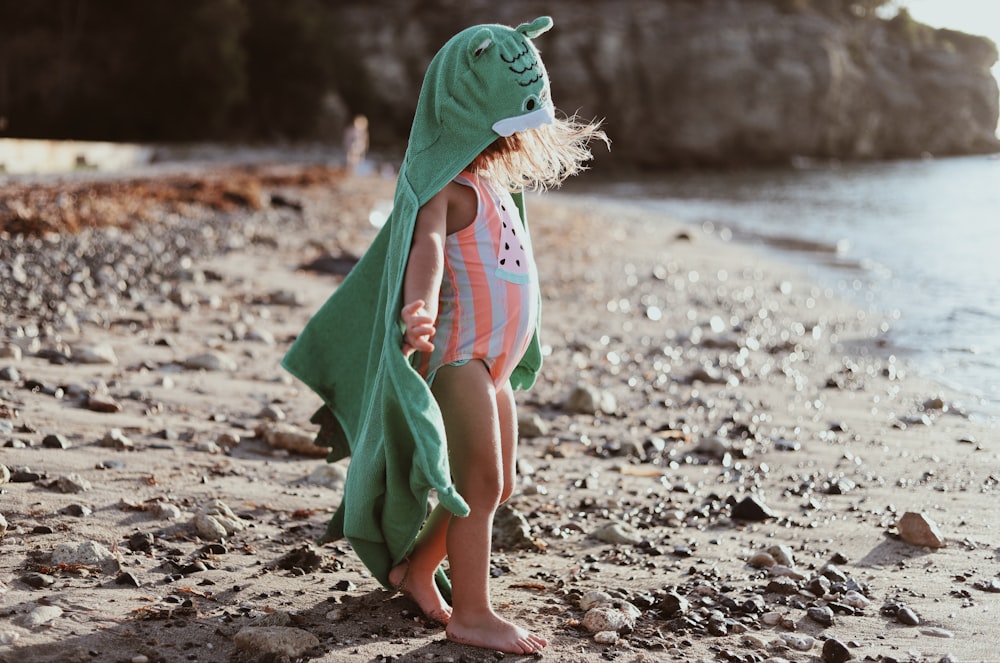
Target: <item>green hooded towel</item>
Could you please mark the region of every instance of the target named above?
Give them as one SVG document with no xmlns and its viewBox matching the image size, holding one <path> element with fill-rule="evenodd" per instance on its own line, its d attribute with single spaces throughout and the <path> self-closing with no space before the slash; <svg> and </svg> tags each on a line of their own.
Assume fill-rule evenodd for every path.
<svg viewBox="0 0 1000 663">
<path fill-rule="evenodd" d="M 439 503 L 457 516 L 468 515 L 468 506 L 452 485 L 442 416 L 429 388 L 402 353 L 401 299 L 405 272 L 417 211 L 499 137 L 553 122 L 554 114 L 547 75 L 531 39 L 553 26 L 549 16 L 515 28 L 495 24 L 470 27 L 456 35 L 435 55 L 425 75 L 404 160 L 399 171 L 392 213 L 361 260 L 308 323 L 282 360 L 282 365 L 317 393 L 325 403 L 311 420 L 321 426 L 316 442 L 331 447 L 330 463 L 351 455 L 343 498 L 328 526 L 325 541 L 347 538 L 362 561 L 387 589 L 389 570 L 406 557 L 427 514 L 429 491 L 435 489 Z M 542 364 L 537 332 L 510 381 L 514 389 L 531 387 Z M 526 222 L 522 195 L 515 195 L 522 219 Z"/>
</svg>

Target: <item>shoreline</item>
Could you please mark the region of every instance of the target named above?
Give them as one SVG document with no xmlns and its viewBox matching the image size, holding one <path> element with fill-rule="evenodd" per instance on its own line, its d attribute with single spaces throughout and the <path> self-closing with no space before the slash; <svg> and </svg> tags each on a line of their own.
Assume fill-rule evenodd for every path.
<svg viewBox="0 0 1000 663">
<path fill-rule="evenodd" d="M 997 611 L 995 534 L 1000 517 L 984 506 L 999 489 L 996 429 L 949 411 L 953 396 L 879 356 L 848 353 L 854 341 L 873 341 L 871 323 L 790 268 L 750 250 L 631 207 L 556 193 L 529 199 L 529 221 L 541 276 L 546 363 L 537 387 L 518 394 L 522 433 L 517 493 L 502 513 L 519 523 L 497 537 L 491 585 L 498 611 L 549 638 L 544 657 L 575 661 L 686 659 L 815 661 L 830 638 L 841 642 L 857 660 L 990 660 L 993 617 Z M 343 467 L 277 443 L 307 439 L 316 399 L 279 369 L 276 359 L 338 280 L 297 268 L 322 253 L 360 255 L 374 234 L 367 215 L 392 195 L 392 180 L 342 178 L 330 184 L 264 183 L 267 205 L 227 212 L 187 210 L 221 248 L 165 270 L 162 282 L 136 301 L 80 296 L 77 328 L 54 329 L 54 336 L 13 338 L 8 320 L 3 344 L 24 345 L 20 358 L 0 357 L 0 370 L 14 367 L 19 379 L 0 381 L 0 439 L 26 443 L 3 449 L 3 461 L 21 480 L 1 485 L 6 529 L 0 573 L 0 661 L 236 660 L 256 660 L 281 637 L 300 644 L 299 654 L 312 660 L 489 661 L 492 653 L 448 643 L 404 598 L 384 593 L 343 542 L 315 547 L 338 500 Z M 598 590 L 639 610 L 631 625 L 596 643 L 579 599 Z M 932 549 L 902 541 L 897 521 L 906 511 L 923 512 L 939 526 L 946 546 Z M 61 565 L 51 557 L 61 543 L 97 542 L 114 558 Z M 237 516 L 220 542 L 194 521 L 217 499 Z M 832 561 L 867 601 L 847 606 L 844 593 L 817 580 Z M 787 574 L 750 561 L 777 545 L 788 555 Z M 81 364 L 82 349 L 111 346 L 116 362 Z M 570 407 L 567 395 L 578 389 L 596 394 L 596 406 Z M 201 355 L 215 355 L 222 369 L 190 368 Z M 819 623 L 812 615 L 833 604 L 831 624 Z M 904 607 L 920 618 L 915 626 L 898 620 Z M 129 246 L 159 239 L 140 230 Z M 745 518 L 747 500 L 761 508 L 757 518 Z M 120 411 L 92 409 L 110 400 Z M 45 476 L 27 481 L 23 467 Z"/>
</svg>

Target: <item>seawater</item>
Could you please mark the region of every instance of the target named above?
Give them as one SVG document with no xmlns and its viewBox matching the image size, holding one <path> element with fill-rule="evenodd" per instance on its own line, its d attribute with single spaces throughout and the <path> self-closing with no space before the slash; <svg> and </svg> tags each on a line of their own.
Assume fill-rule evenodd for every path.
<svg viewBox="0 0 1000 663">
<path fill-rule="evenodd" d="M 856 164 L 806 165 L 795 168 L 761 169 L 733 172 L 670 172 L 618 180 L 591 175 L 580 179 L 587 192 L 629 201 L 686 223 L 723 229 L 737 240 L 757 244 L 760 249 L 804 267 L 811 279 L 862 306 L 875 310 L 893 321 L 885 338 L 892 352 L 907 360 L 920 374 L 967 395 L 966 409 L 993 418 L 1000 416 L 1000 157 L 986 156 Z M 569 189 L 584 192 L 576 183 Z"/>
</svg>

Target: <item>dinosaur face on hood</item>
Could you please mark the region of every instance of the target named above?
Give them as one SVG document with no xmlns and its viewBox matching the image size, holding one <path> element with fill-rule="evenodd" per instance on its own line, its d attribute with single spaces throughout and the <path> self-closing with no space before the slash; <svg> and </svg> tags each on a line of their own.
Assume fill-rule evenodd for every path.
<svg viewBox="0 0 1000 663">
<path fill-rule="evenodd" d="M 485 26 L 472 30 L 467 38 L 470 76 L 456 81 L 465 88 L 452 92 L 458 98 L 476 99 L 485 93 L 483 104 L 487 121 L 492 121 L 490 126 L 501 137 L 552 122 L 554 117 L 548 78 L 538 52 L 529 39 L 551 28 L 552 22 L 547 16 L 528 24 L 523 24 L 514 30 Z"/>
<path fill-rule="evenodd" d="M 553 122 L 554 112 L 547 73 L 532 39 L 552 28 L 552 18 L 541 17 L 514 28 L 496 24 L 477 25 L 463 30 L 449 40 L 432 59 L 424 78 L 403 166 L 409 182 L 421 203 L 456 175 L 497 138 Z M 433 176 L 426 169 L 436 171 Z"/>
</svg>

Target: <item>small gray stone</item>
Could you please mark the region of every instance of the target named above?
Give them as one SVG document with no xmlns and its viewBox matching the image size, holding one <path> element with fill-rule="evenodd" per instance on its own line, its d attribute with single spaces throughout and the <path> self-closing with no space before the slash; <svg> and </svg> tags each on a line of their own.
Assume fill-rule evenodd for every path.
<svg viewBox="0 0 1000 663">
<path fill-rule="evenodd" d="M 42 441 L 42 447 L 52 449 L 69 449 L 72 445 L 66 437 L 60 434 L 49 434 L 44 437 Z"/>
<path fill-rule="evenodd" d="M 135 446 L 131 439 L 124 434 L 120 428 L 111 428 L 98 442 L 101 447 L 111 448 L 121 450 L 133 450 Z"/>
<path fill-rule="evenodd" d="M 184 360 L 183 366 L 188 369 L 195 370 L 218 371 L 234 371 L 238 369 L 238 363 L 228 356 L 219 352 L 212 351 L 192 356 Z"/>
<path fill-rule="evenodd" d="M 603 392 L 593 385 L 585 384 L 574 388 L 569 395 L 563 405 L 564 409 L 572 413 L 594 415 L 600 412 L 613 413 L 617 408 L 617 404 L 613 395 L 608 392 Z"/>
<path fill-rule="evenodd" d="M 59 477 L 48 483 L 47 487 L 53 490 L 64 493 L 78 493 L 87 491 L 92 488 L 91 484 L 85 479 L 78 474 L 72 472 L 71 474 Z"/>
<path fill-rule="evenodd" d="M 813 621 L 825 627 L 833 626 L 834 616 L 832 609 L 826 606 L 815 606 L 807 609 L 807 616 Z"/>
<path fill-rule="evenodd" d="M 9 482 L 11 478 L 11 474 L 9 468 L 5 465 L 0 464 L 0 486 Z"/>
<path fill-rule="evenodd" d="M 258 418 L 270 421 L 278 422 L 286 420 L 286 414 L 277 406 L 269 404 L 269 405 L 264 406 L 258 415 Z"/>
<path fill-rule="evenodd" d="M 627 524 L 619 522 L 611 522 L 600 527 L 591 533 L 592 537 L 606 543 L 637 545 L 642 543 L 642 537 L 633 527 Z"/>
<path fill-rule="evenodd" d="M 540 437 L 548 434 L 549 426 L 541 416 L 533 412 L 520 414 L 518 421 L 518 435 L 522 438 L 527 438 Z"/>
<path fill-rule="evenodd" d="M 896 614 L 897 621 L 902 624 L 912 626 L 916 626 L 920 624 L 920 619 L 912 609 L 904 606 L 900 608 Z"/>
<path fill-rule="evenodd" d="M 845 644 L 834 638 L 828 638 L 824 644 L 822 650 L 822 659 L 824 663 L 844 663 L 853 657 Z"/>
<path fill-rule="evenodd" d="M 16 361 L 20 361 L 22 357 L 22 349 L 18 345 L 11 343 L 0 343 L 0 358 L 9 359 Z"/>
<path fill-rule="evenodd" d="M 304 630 L 290 627 L 268 626 L 270 627 L 245 627 L 234 636 L 234 644 L 238 650 L 253 652 L 255 656 L 275 658 L 282 657 L 297 659 L 304 655 L 309 649 L 319 646 L 320 642 L 316 636 Z"/>
<path fill-rule="evenodd" d="M 21 624 L 29 628 L 46 624 L 55 620 L 62 616 L 63 610 L 57 606 L 45 605 L 39 605 L 21 619 Z"/>
<path fill-rule="evenodd" d="M 104 573 L 109 575 L 116 574 L 121 570 L 120 562 L 116 556 L 104 546 L 94 541 L 86 541 L 79 543 L 64 543 L 57 546 L 52 554 L 52 564 L 59 565 L 97 567 Z"/>
<path fill-rule="evenodd" d="M 0 368 L 0 380 L 17 383 L 20 382 L 21 378 L 19 371 L 13 366 L 9 366 Z"/>
<path fill-rule="evenodd" d="M 244 524 L 231 510 L 228 506 L 219 500 L 213 500 L 207 504 L 195 515 L 193 523 L 199 535 L 204 539 L 210 541 L 218 541 L 245 528 Z"/>
<path fill-rule="evenodd" d="M 72 357 L 75 362 L 86 364 L 101 364 L 118 365 L 118 358 L 112 346 L 108 344 L 97 344 L 97 345 L 78 347 L 74 348 L 72 352 Z"/>
<path fill-rule="evenodd" d="M 124 408 L 117 400 L 106 394 L 92 394 L 88 397 L 87 404 L 87 408 L 92 411 L 104 413 L 115 413 L 122 412 Z"/>
<path fill-rule="evenodd" d="M 342 488 L 346 480 L 347 473 L 346 468 L 339 464 L 323 464 L 316 467 L 306 479 L 306 482 L 312 485 L 322 486 L 334 490 Z"/>
</svg>

